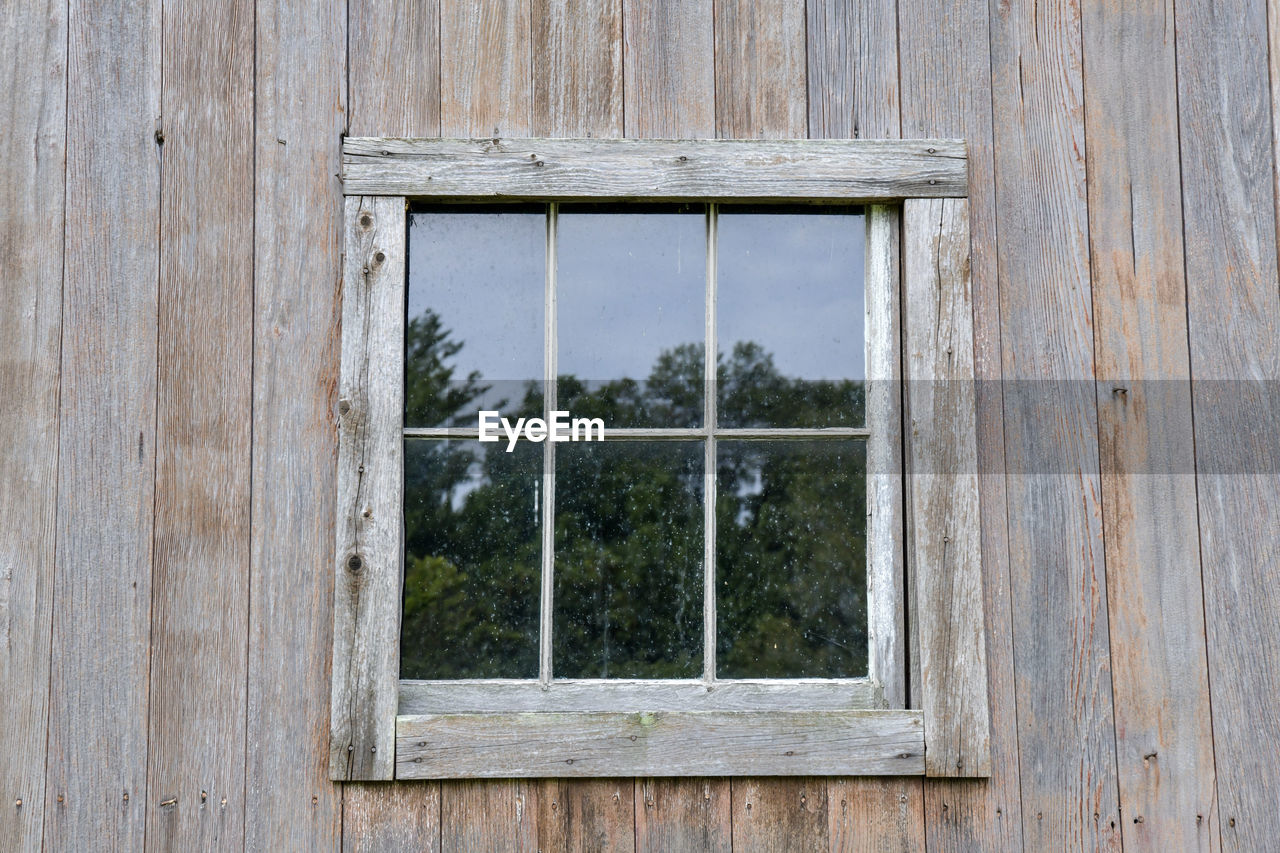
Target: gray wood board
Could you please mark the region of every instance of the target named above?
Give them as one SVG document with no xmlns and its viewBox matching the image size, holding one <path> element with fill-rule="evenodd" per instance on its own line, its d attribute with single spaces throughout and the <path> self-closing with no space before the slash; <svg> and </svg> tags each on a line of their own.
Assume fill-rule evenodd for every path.
<svg viewBox="0 0 1280 853">
<path fill-rule="evenodd" d="M 633 138 L 706 138 L 715 136 L 713 0 L 624 0 L 624 88 L 626 135 Z"/>
<path fill-rule="evenodd" d="M 348 58 L 349 132 L 364 135 L 411 135 L 434 136 L 440 133 L 442 107 L 439 80 L 443 52 L 440 48 L 442 4 L 452 10 L 458 7 L 447 0 L 418 0 L 409 4 L 392 0 L 349 0 L 348 9 L 351 45 L 359 47 Z M 470 9 L 482 4 L 467 4 Z"/>
<path fill-rule="evenodd" d="M 66 162 L 67 10 L 64 2 L 47 2 L 32 8 L 7 5 L 0 26 L 0 55 L 9 57 L 0 68 L 0 115 L 6 116 L 0 138 L 7 155 L 0 165 L 0 203 L 6 234 L 0 245 L 0 267 L 4 272 L 4 309 L 0 314 L 0 430 L 6 445 L 0 456 L 0 683 L 5 685 L 0 705 L 0 804 L 0 835 L 18 849 L 39 848 L 43 824 L 58 477 L 59 375 L 62 319 L 64 183 Z"/>
<path fill-rule="evenodd" d="M 252 541 L 250 563 L 250 628 L 246 790 L 245 846 L 250 850 L 335 849 L 340 842 L 340 788 L 328 781 L 330 667 L 332 615 L 337 383 L 339 362 L 338 305 L 341 283 L 340 136 L 345 126 L 346 2 L 325 2 L 304 7 L 290 0 L 260 0 L 256 12 L 255 266 Z"/>
<path fill-rule="evenodd" d="M 1097 434 L 1085 179 L 1081 38 L 1078 9 L 1067 2 L 1051 7 L 993 6 L 991 24 L 992 76 L 1001 313 L 1012 617 L 1024 844 L 1030 851 L 1083 845 L 1098 850 L 1119 849 L 1120 840 Z"/>
<path fill-rule="evenodd" d="M 1213 4 L 1197 0 L 1177 3 L 1175 24 L 1188 318 L 1200 535 L 1221 850 L 1257 850 L 1275 846 L 1280 833 L 1280 769 L 1274 746 L 1280 739 L 1280 589 L 1277 585 L 1280 533 L 1280 451 L 1275 444 L 1280 428 L 1274 388 L 1280 377 L 1280 284 L 1277 280 L 1276 225 L 1271 107 L 1276 97 L 1268 81 L 1268 26 L 1277 27 L 1274 4 L 1240 1 Z"/>
<path fill-rule="evenodd" d="M 801 773 L 860 775 L 909 775 L 923 772 L 923 725 L 920 711 L 802 711 L 798 712 L 722 712 L 443 714 L 400 717 L 397 722 L 396 778 L 401 779 L 426 778 L 628 776 L 661 775 L 794 775 Z"/>
<path fill-rule="evenodd" d="M 250 0 L 178 0 L 166 3 L 163 28 L 163 131 L 161 200 L 154 562 L 151 596 L 151 644 L 147 842 L 159 849 L 213 849 L 242 843 L 244 812 L 246 673 L 251 484 L 250 450 L 253 306 L 253 9 Z"/>
<path fill-rule="evenodd" d="M 620 137 L 623 129 L 622 0 L 593 0 L 589 3 L 566 0 L 531 0 L 532 34 L 532 129 L 535 136 L 578 137 Z"/>
<path fill-rule="evenodd" d="M 91 850 L 107 839 L 122 849 L 141 849 L 145 835 L 147 752 L 149 644 L 154 517 L 160 162 L 156 133 L 161 99 L 161 8 L 158 0 L 125 6 L 112 2 L 86 2 L 69 8 L 67 41 L 65 253 L 59 434 L 58 495 L 44 845 L 52 849 Z"/>
<path fill-rule="evenodd" d="M 394 777 L 394 724 L 398 700 L 403 521 L 403 439 L 406 240 L 405 203 L 401 197 L 346 198 L 341 369 L 339 378 L 337 492 L 335 520 L 333 642 L 333 682 L 330 707 L 330 775 L 332 779 L 389 780 Z"/>
<path fill-rule="evenodd" d="M 440 0 L 439 82 L 440 133 L 445 136 L 526 136 L 531 134 L 532 82 L 530 0 Z M 405 131 L 410 136 L 432 136 L 431 128 L 414 126 Z M 377 130 L 352 123 L 352 132 L 361 135 L 373 135 Z M 357 54 L 352 56 L 353 68 L 373 59 Z M 431 83 L 420 79 L 416 84 L 430 97 Z"/>
<path fill-rule="evenodd" d="M 986 776 L 990 775 L 989 718 L 984 627 L 974 373 L 973 314 L 969 267 L 969 207 L 966 199 L 947 200 L 909 200 L 904 203 L 903 326 L 908 492 L 912 521 L 912 539 L 907 549 L 915 569 L 921 675 L 921 701 L 926 723 L 926 769 L 929 776 Z"/>
<path fill-rule="evenodd" d="M 349 195 L 401 195 L 426 198 L 455 197 L 478 199 L 769 199 L 793 197 L 834 201 L 896 200 L 906 197 L 961 197 L 967 194 L 965 148 L 961 140 L 727 140 L 411 139 L 350 137 L 344 142 L 344 192 Z"/>
<path fill-rule="evenodd" d="M 354 783 L 343 784 L 342 853 L 382 853 L 386 851 L 419 851 L 423 853 L 438 853 L 441 849 L 441 831 L 440 784 L 432 782 L 417 782 L 404 784 Z"/>
<path fill-rule="evenodd" d="M 805 4 L 787 0 L 720 0 L 714 4 L 716 137 L 726 138 L 770 139 L 807 137 Z"/>
<path fill-rule="evenodd" d="M 1089 231 L 1092 266 L 1095 353 L 1118 775 L 1125 848 L 1206 851 L 1217 847 L 1218 824 L 1193 453 L 1190 366 L 1188 345 L 1172 0 L 1119 4 L 1091 0 L 1082 5 L 1086 85 L 1085 116 L 1089 170 Z"/>
<path fill-rule="evenodd" d="M 883 698 L 869 681 L 852 681 L 838 684 L 815 682 L 721 682 L 711 686 L 701 681 L 553 681 L 549 689 L 538 682 L 518 682 L 494 680 L 454 682 L 401 681 L 399 685 L 399 714 L 495 712 L 529 712 L 710 710 L 729 711 L 807 709 L 816 711 L 884 708 Z"/>
</svg>

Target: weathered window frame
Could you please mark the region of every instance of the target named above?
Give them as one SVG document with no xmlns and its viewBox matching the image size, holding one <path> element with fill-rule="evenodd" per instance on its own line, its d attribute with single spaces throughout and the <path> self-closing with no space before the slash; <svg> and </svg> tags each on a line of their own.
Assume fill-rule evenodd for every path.
<svg viewBox="0 0 1280 853">
<path fill-rule="evenodd" d="M 963 142 L 954 140 L 871 141 L 441 140 L 350 138 L 344 143 L 345 247 L 342 326 L 330 773 L 333 779 L 637 775 L 782 775 L 805 774 L 983 776 L 990 771 L 977 486 L 972 315 L 968 255 L 967 161 Z M 871 678 L 840 683 L 699 682 L 623 683 L 581 691 L 511 682 L 498 706 L 491 684 L 452 683 L 443 707 L 438 689 L 399 679 L 399 627 L 402 583 L 403 353 L 407 204 L 413 199 L 485 201 L 836 201 L 868 205 L 868 321 L 882 350 L 868 356 L 869 394 L 900 395 L 900 399 L 868 400 L 868 412 L 894 412 L 898 430 L 872 432 L 878 470 L 907 471 L 907 478 L 868 474 L 869 507 L 893 507 L 870 521 L 872 608 Z"/>
</svg>

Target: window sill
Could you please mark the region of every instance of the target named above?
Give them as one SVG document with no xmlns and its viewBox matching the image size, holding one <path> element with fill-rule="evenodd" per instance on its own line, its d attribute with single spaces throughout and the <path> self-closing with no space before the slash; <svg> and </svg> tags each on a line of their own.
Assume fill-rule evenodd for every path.
<svg viewBox="0 0 1280 853">
<path fill-rule="evenodd" d="M 645 776 L 897 775 L 925 774 L 923 712 L 916 710 L 823 710 L 799 711 L 518 712 L 403 715 L 396 718 L 396 779 Z"/>
</svg>

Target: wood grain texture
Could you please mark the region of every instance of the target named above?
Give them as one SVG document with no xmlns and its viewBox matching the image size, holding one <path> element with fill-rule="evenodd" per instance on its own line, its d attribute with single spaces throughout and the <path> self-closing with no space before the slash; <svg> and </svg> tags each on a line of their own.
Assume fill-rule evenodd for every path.
<svg viewBox="0 0 1280 853">
<path fill-rule="evenodd" d="M 536 782 L 521 780 L 472 780 L 462 782 L 442 783 L 441 850 L 445 853 L 506 853 L 510 851 L 533 851 L 538 849 L 538 810 Z"/>
<path fill-rule="evenodd" d="M 340 843 L 340 789 L 328 781 L 336 434 L 342 241 L 339 171 L 340 136 L 345 126 L 346 3 L 326 2 L 304 8 L 289 0 L 259 0 L 256 15 L 255 269 L 252 526 L 246 800 L 245 845 L 248 849 L 336 849 Z"/>
<path fill-rule="evenodd" d="M 997 252 L 988 12 L 986 4 L 966 3 L 941 4 L 926 0 L 900 0 L 898 7 L 903 136 L 910 137 L 942 135 L 965 138 L 969 154 L 970 262 L 974 308 L 974 341 L 977 382 L 977 428 L 989 696 L 991 704 L 991 778 L 984 782 L 929 780 L 924 784 L 926 841 L 930 850 L 968 851 L 978 849 L 1018 850 L 1022 847 L 1017 720 L 1014 684 L 1004 448 L 1000 301 Z"/>
<path fill-rule="evenodd" d="M 1277 279 L 1275 198 L 1267 66 L 1267 11 L 1262 1 L 1224 3 L 1182 2 L 1176 7 L 1176 46 L 1188 318 L 1200 532 L 1221 848 L 1225 850 L 1266 849 L 1280 836 L 1280 811 L 1276 807 L 1280 768 L 1269 745 L 1280 738 L 1280 619 L 1280 590 L 1275 581 L 1280 572 L 1280 508 L 1275 499 L 1280 484 L 1275 381 L 1280 379 L 1280 289 Z"/>
<path fill-rule="evenodd" d="M 908 485 L 913 530 L 909 553 L 915 567 L 922 692 L 919 698 L 926 725 L 926 773 L 931 776 L 988 776 L 991 770 L 981 555 L 980 503 L 977 458 L 968 202 L 961 200 L 906 200 L 903 210 L 903 335 Z"/>
<path fill-rule="evenodd" d="M 658 711 L 712 711 L 793 710 L 798 707 L 813 710 L 875 709 L 886 706 L 882 694 L 865 679 L 834 684 L 817 682 L 717 682 L 712 689 L 704 681 L 618 680 L 554 680 L 548 689 L 536 681 L 509 681 L 496 679 L 453 682 L 401 681 L 399 687 L 400 714 L 495 712 Z"/>
<path fill-rule="evenodd" d="M 721 0 L 714 4 L 716 105 L 716 136 L 726 138 L 804 138 L 807 133 L 805 4 L 798 0 Z"/>
<path fill-rule="evenodd" d="M 387 851 L 420 851 L 424 853 L 438 853 L 441 849 L 441 810 L 440 787 L 438 783 L 418 782 L 410 784 L 350 783 L 343 786 L 342 853 L 383 853 Z"/>
<path fill-rule="evenodd" d="M 87 2 L 70 8 L 68 17 L 65 260 L 59 430 L 58 498 L 44 843 L 52 849 L 89 850 L 108 838 L 122 849 L 141 849 L 145 832 L 149 650 L 155 458 L 156 335 L 160 174 L 156 129 L 160 110 L 160 2 Z"/>
<path fill-rule="evenodd" d="M 705 140 L 695 141 L 547 139 L 517 140 L 406 139 L 352 137 L 345 140 L 343 176 L 346 195 L 392 195 L 485 199 L 782 199 L 793 197 L 849 201 L 897 200 L 906 197 L 959 197 L 967 194 L 966 157 L 962 140 L 791 140 L 783 141 Z"/>
<path fill-rule="evenodd" d="M 532 782 L 529 786 L 536 809 L 537 845 L 538 850 L 559 850 L 580 853 L 631 851 L 635 850 L 635 780 L 626 779 L 545 779 Z"/>
<path fill-rule="evenodd" d="M 177 0 L 166 5 L 163 36 L 160 263 L 154 558 L 152 581 L 150 692 L 147 843 L 157 849 L 230 849 L 243 844 L 250 482 L 253 298 L 253 8 L 249 0 Z"/>
<path fill-rule="evenodd" d="M 1095 354 L 1118 771 L 1124 847 L 1145 850 L 1209 850 L 1217 847 L 1218 822 L 1195 484 L 1178 139 L 1173 3 L 1167 0 L 1120 4 L 1091 0 L 1082 4 L 1086 85 L 1085 114 L 1089 168 L 1089 232 L 1092 267 Z"/>
<path fill-rule="evenodd" d="M 364 197 L 346 199 L 341 369 L 339 382 L 337 492 L 335 519 L 333 642 L 329 772 L 332 779 L 377 781 L 394 779 L 395 718 L 398 704 L 400 611 L 402 595 L 403 475 L 404 343 L 407 229 L 404 198 Z"/>
<path fill-rule="evenodd" d="M 807 4 L 808 131 L 809 138 L 897 138 L 900 134 L 897 2 L 850 3 L 843 0 L 811 0 Z"/>
<path fill-rule="evenodd" d="M 532 129 L 535 136 L 582 137 L 619 137 L 623 131 L 622 0 L 532 0 Z"/>
<path fill-rule="evenodd" d="M 715 136 L 715 103 L 714 40 L 712 0 L 624 0 L 624 93 L 625 135 L 629 137 L 668 138 L 710 138 Z"/>
<path fill-rule="evenodd" d="M 991 60 L 999 258 L 1012 617 L 1024 843 L 1031 850 L 1079 847 L 1118 849 L 1120 840 L 1097 437 L 1085 180 L 1081 40 L 1078 7 L 1065 1 L 991 6 Z"/>
<path fill-rule="evenodd" d="M 905 520 L 903 468 L 901 298 L 901 212 L 897 207 L 876 206 L 866 209 L 866 261 L 864 278 L 866 353 L 866 405 L 873 431 L 867 443 L 867 534 L 868 546 L 867 565 L 868 635 L 870 650 L 870 675 L 882 691 L 886 708 L 908 707 L 907 575 L 904 571 L 906 549 L 903 535 Z"/>
<path fill-rule="evenodd" d="M 817 853 L 830 850 L 831 832 L 829 813 L 828 780 L 816 776 L 796 779 L 754 778 L 732 781 L 732 846 L 734 850 L 745 850 L 762 853 Z"/>
<path fill-rule="evenodd" d="M 34 8 L 9 3 L 0 14 L 0 96 L 0 143 L 7 154 L 0 166 L 0 209 L 5 225 L 0 251 L 5 309 L 0 314 L 0 433 L 6 446 L 0 454 L 0 683 L 5 684 L 0 708 L 0 804 L 0 835 L 17 849 L 38 849 L 43 825 L 58 478 L 58 398 L 62 317 L 64 192 L 66 160 L 67 4 L 49 1 Z"/>
<path fill-rule="evenodd" d="M 832 779 L 827 788 L 828 801 L 829 849 L 841 853 L 853 853 L 857 851 L 916 851 L 925 849 L 923 811 L 923 780 L 918 778 L 863 778 Z"/>
<path fill-rule="evenodd" d="M 731 849 L 731 798 L 730 781 L 722 778 L 651 778 L 637 779 L 635 789 L 635 837 L 637 850 L 658 853 L 671 850 L 729 853 Z"/>
<path fill-rule="evenodd" d="M 348 15 L 352 49 L 347 76 L 349 91 L 349 132 L 364 135 L 439 135 L 441 122 L 441 0 L 417 0 L 409 4 L 390 0 L 349 0 Z"/>
<path fill-rule="evenodd" d="M 531 131 L 532 101 L 532 32 L 530 0 L 440 0 L 440 133 L 444 136 L 481 137 L 528 136 Z M 416 129 L 409 135 L 426 136 L 432 134 Z"/>
<path fill-rule="evenodd" d="M 869 775 L 909 775 L 923 772 L 923 734 L 921 713 L 914 711 L 795 711 L 764 714 L 753 712 L 613 712 L 490 714 L 436 714 L 397 718 L 396 779 L 475 778 L 688 775 L 796 775 L 802 773 Z"/>
</svg>

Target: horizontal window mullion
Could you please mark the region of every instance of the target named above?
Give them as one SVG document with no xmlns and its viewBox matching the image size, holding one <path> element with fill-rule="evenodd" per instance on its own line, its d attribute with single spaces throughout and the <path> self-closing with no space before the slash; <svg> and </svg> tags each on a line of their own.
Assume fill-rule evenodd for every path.
<svg viewBox="0 0 1280 853">
<path fill-rule="evenodd" d="M 868 428 L 722 428 L 711 431 L 701 428 L 613 428 L 605 427 L 603 440 L 693 440 L 704 439 L 711 435 L 721 439 L 750 439 L 754 440 L 848 438 L 868 438 L 872 431 Z M 479 429 L 470 427 L 428 428 L 411 427 L 403 430 L 404 438 L 479 440 Z M 500 434 L 500 440 L 506 441 L 505 434 Z"/>
</svg>

